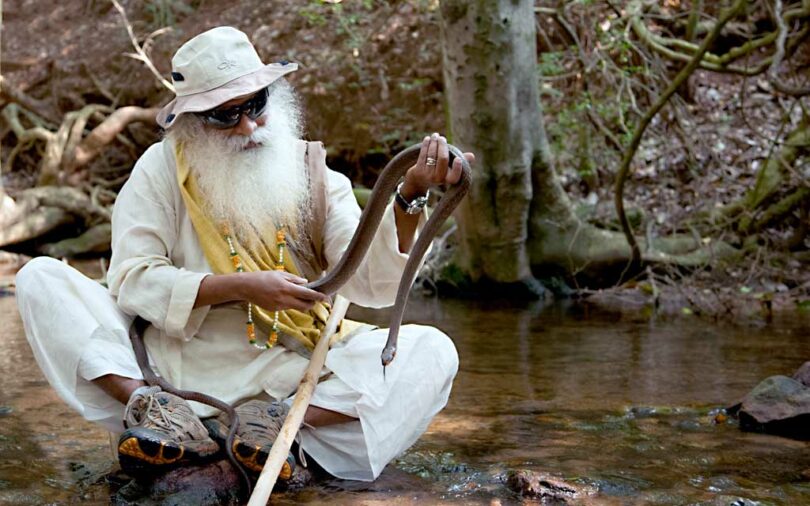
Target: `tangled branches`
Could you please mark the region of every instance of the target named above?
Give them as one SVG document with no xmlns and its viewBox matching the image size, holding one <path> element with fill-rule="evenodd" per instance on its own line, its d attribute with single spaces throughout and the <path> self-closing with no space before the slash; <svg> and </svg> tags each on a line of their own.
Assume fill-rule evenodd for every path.
<svg viewBox="0 0 810 506">
<path fill-rule="evenodd" d="M 616 244 L 613 259 L 625 258 L 625 271 L 644 275 L 646 265 L 670 274 L 689 265 L 688 272 L 737 272 L 713 253 L 692 264 L 681 255 L 660 262 L 662 240 L 676 239 L 684 244 L 716 246 L 739 257 L 770 248 L 758 256 L 797 269 L 795 262 L 807 257 L 810 200 L 808 184 L 808 116 L 810 5 L 808 1 L 688 2 L 684 0 L 614 2 L 607 0 L 582 7 L 575 2 L 544 2 L 536 8 L 540 61 L 538 70 L 552 148 L 564 187 L 573 196 L 578 216 L 601 231 L 622 231 L 631 250 L 631 260 Z M 806 286 L 786 272 L 781 275 L 787 286 Z M 574 275 L 588 270 L 588 263 L 571 264 Z M 739 9 L 734 15 L 720 7 L 733 5 Z M 559 251 L 560 261 L 575 254 Z M 761 270 L 763 276 L 774 276 L 774 270 Z M 607 239 L 598 237 L 592 244 L 605 244 Z M 570 243 L 583 242 L 580 233 Z"/>
<path fill-rule="evenodd" d="M 136 158 L 138 149 L 128 134 L 130 126 L 136 123 L 154 123 L 158 109 L 131 105 L 125 106 L 85 103 L 76 109 L 65 112 L 61 117 L 51 102 L 32 97 L 0 76 L 0 117 L 2 121 L 0 140 L 8 149 L 3 161 L 3 172 L 9 175 L 28 178 L 28 184 L 12 189 L 9 196 L 0 183 L 0 195 L 3 205 L 0 215 L 0 247 L 20 245 L 22 250 L 30 253 L 32 248 L 39 252 L 55 256 L 72 255 L 95 251 L 106 251 L 109 247 L 109 222 L 116 189 L 127 178 L 98 177 L 107 174 L 108 151 L 114 147 L 128 150 L 131 158 Z M 147 54 L 137 41 L 126 16 L 121 14 L 140 61 L 148 61 Z M 61 240 L 63 234 L 49 235 L 52 231 L 67 228 L 78 237 Z M 115 100 L 91 74 L 93 81 L 114 105 Z M 146 46 L 156 34 L 152 33 L 147 39 Z"/>
</svg>

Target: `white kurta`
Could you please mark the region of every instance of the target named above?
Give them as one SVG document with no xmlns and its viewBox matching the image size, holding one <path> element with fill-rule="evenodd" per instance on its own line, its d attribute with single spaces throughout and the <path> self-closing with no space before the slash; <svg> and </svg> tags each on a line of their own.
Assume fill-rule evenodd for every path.
<svg viewBox="0 0 810 506">
<path fill-rule="evenodd" d="M 156 370 L 177 387 L 205 392 L 231 403 L 263 394 L 282 400 L 294 392 L 308 360 L 279 346 L 263 351 L 249 345 L 245 336 L 245 312 L 241 305 L 193 308 L 201 280 L 211 272 L 179 192 L 171 147 L 166 140 L 149 148 L 137 163 L 130 178 L 118 196 L 113 215 L 112 259 L 108 276 L 109 292 L 60 262 L 44 259 L 33 261 L 17 275 L 18 301 L 25 328 L 38 362 L 56 391 L 86 418 L 120 430 L 123 407 L 88 381 L 108 373 L 141 378 L 125 331 L 136 313 L 152 323 L 144 338 Z M 447 337 L 435 328 L 411 325 L 402 327 L 398 352 L 383 381 L 379 355 L 388 332 L 381 330 L 361 332 L 329 352 L 327 367 L 335 375 L 317 387 L 312 404 L 357 417 L 359 422 L 302 431 L 303 447 L 324 469 L 341 478 L 369 480 L 376 478 L 388 461 L 414 443 L 432 418 L 446 403 L 458 364 L 454 346 Z M 340 293 L 351 301 L 370 308 L 392 305 L 407 256 L 399 252 L 393 209 L 390 205 L 365 260 Z M 360 211 L 347 178 L 330 170 L 327 177 L 329 199 L 323 250 L 330 265 L 335 265 L 347 246 L 358 222 Z M 211 407 L 194 403 L 194 409 L 201 417 L 215 414 Z"/>
</svg>

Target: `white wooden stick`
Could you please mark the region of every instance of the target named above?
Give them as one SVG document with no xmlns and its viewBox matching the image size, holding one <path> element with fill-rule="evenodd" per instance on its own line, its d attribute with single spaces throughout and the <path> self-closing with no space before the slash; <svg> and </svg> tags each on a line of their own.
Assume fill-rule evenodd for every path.
<svg viewBox="0 0 810 506">
<path fill-rule="evenodd" d="M 334 301 L 331 313 L 313 353 L 296 394 L 294 401 L 276 440 L 273 445 L 249 501 L 247 506 L 262 506 L 266 505 L 296 435 L 302 423 L 325 361 L 331 339 L 345 315 L 350 303 L 347 299 L 337 294 Z"/>
</svg>

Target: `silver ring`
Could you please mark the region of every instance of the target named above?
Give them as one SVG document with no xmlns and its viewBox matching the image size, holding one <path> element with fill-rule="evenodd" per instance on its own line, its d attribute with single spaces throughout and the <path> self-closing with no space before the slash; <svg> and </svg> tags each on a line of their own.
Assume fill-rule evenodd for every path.
<svg viewBox="0 0 810 506">
<path fill-rule="evenodd" d="M 426 161 L 426 165 L 429 166 L 435 166 L 437 165 L 437 161 L 436 159 L 431 157 L 427 157 Z"/>
</svg>

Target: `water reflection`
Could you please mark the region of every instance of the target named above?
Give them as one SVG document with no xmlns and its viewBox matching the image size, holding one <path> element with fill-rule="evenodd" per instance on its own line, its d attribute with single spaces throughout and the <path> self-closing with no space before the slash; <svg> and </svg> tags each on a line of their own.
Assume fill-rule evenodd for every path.
<svg viewBox="0 0 810 506">
<path fill-rule="evenodd" d="M 650 321 L 584 310 L 581 306 L 534 303 L 516 307 L 505 302 L 446 301 L 414 298 L 405 319 L 438 326 L 456 339 L 462 365 L 450 402 L 417 445 L 386 470 L 381 479 L 372 484 L 350 483 L 337 480 L 275 498 L 280 503 L 415 503 L 487 504 L 495 498 L 505 505 L 519 500 L 502 485 L 509 469 L 523 468 L 547 472 L 600 491 L 588 504 L 729 504 L 737 500 L 792 504 L 810 503 L 810 454 L 808 444 L 770 436 L 741 433 L 732 423 L 715 424 L 712 409 L 735 401 L 765 376 L 794 371 L 810 354 L 806 320 L 778 321 L 771 326 L 715 325 L 693 319 Z M 5 323 L 0 341 L 0 501 L 18 504 L 63 503 L 107 503 L 109 490 L 103 477 L 111 465 L 106 434 L 69 411 L 53 394 L 34 365 L 21 329 L 12 297 L 0 298 L 0 316 Z M 352 316 L 385 325 L 387 313 L 354 308 Z"/>
</svg>

